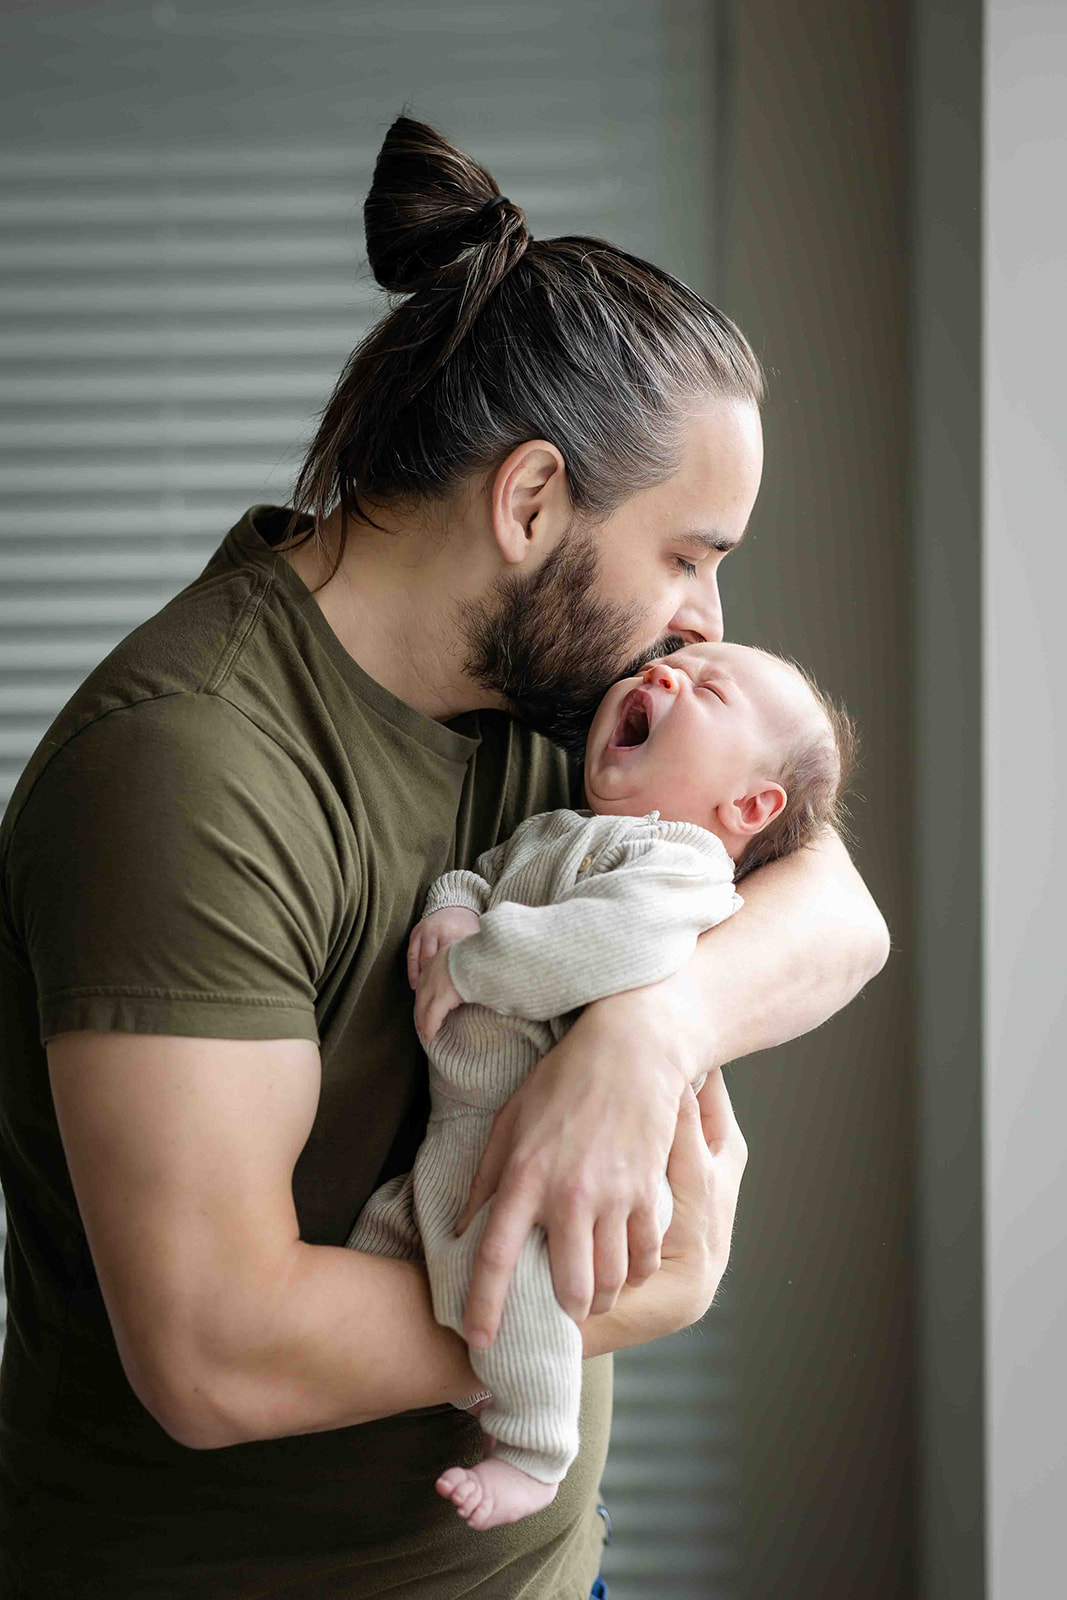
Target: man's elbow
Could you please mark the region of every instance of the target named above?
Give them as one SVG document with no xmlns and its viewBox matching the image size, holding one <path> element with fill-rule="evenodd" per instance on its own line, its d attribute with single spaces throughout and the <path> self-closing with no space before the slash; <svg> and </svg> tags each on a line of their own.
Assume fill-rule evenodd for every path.
<svg viewBox="0 0 1067 1600">
<path fill-rule="evenodd" d="M 221 1449 L 259 1437 L 249 1414 L 249 1408 L 239 1399 L 245 1387 L 234 1372 L 225 1372 L 193 1354 L 171 1350 L 139 1363 L 124 1355 L 123 1364 L 132 1388 L 144 1407 L 171 1439 L 188 1449 L 201 1450 Z"/>
<path fill-rule="evenodd" d="M 848 967 L 855 994 L 884 968 L 891 951 L 891 937 L 885 918 L 838 837 L 834 835 L 826 842 L 827 858 L 832 862 L 838 885 L 838 911 L 847 932 L 849 956 Z"/>
<path fill-rule="evenodd" d="M 177 1443 L 191 1450 L 214 1450 L 249 1441 L 252 1436 L 239 1420 L 211 1401 L 206 1394 L 199 1390 L 193 1393 L 161 1396 L 147 1407 L 164 1431 Z"/>
<path fill-rule="evenodd" d="M 858 930 L 854 955 L 857 992 L 883 969 L 891 951 L 891 937 L 886 921 L 872 899 L 870 899 L 867 917 L 862 928 Z"/>
</svg>

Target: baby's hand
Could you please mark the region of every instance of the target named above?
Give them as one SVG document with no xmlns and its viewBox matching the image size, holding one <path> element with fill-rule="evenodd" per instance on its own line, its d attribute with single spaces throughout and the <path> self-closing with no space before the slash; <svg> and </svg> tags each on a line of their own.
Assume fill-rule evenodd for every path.
<svg viewBox="0 0 1067 1600">
<path fill-rule="evenodd" d="M 424 1046 L 431 1042 L 449 1012 L 464 1003 L 452 982 L 448 965 L 448 944 L 438 950 L 421 972 L 417 985 L 415 1008 L 416 1029 Z"/>
<path fill-rule="evenodd" d="M 409 940 L 407 959 L 407 973 L 410 986 L 415 989 L 422 971 L 440 949 L 446 949 L 453 943 L 478 931 L 480 920 L 477 913 L 465 907 L 454 906 L 443 908 L 422 919 L 414 928 Z"/>
</svg>

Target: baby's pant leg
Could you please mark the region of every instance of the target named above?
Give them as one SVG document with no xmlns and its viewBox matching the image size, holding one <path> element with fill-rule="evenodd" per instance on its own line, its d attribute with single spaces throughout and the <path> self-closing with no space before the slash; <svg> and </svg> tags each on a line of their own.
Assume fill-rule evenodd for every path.
<svg viewBox="0 0 1067 1600">
<path fill-rule="evenodd" d="M 406 1260 L 423 1260 L 423 1247 L 414 1213 L 413 1196 L 413 1173 L 397 1175 L 373 1193 L 360 1215 L 346 1243 L 349 1248 L 366 1253 Z"/>
<path fill-rule="evenodd" d="M 553 1290 L 544 1230 L 536 1227 L 523 1245 L 508 1292 L 497 1338 L 487 1350 L 470 1349 L 471 1364 L 494 1398 L 478 1418 L 482 1428 L 495 1439 L 495 1454 L 543 1482 L 558 1483 L 577 1454 L 582 1370 L 582 1339 L 576 1323 L 558 1304 Z M 481 1209 L 463 1236 L 440 1249 L 426 1248 L 436 1318 L 462 1333 L 462 1320 L 475 1254 L 491 1212 L 491 1201 Z"/>
</svg>

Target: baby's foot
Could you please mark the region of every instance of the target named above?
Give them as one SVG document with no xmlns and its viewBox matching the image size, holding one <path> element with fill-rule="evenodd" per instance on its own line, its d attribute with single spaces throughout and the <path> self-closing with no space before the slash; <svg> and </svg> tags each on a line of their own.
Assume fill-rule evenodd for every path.
<svg viewBox="0 0 1067 1600">
<path fill-rule="evenodd" d="M 454 1503 L 459 1514 L 474 1528 L 482 1530 L 513 1522 L 548 1506 L 556 1496 L 559 1483 L 543 1483 L 511 1464 L 496 1457 L 490 1457 L 472 1468 L 452 1467 L 442 1474 L 435 1483 L 437 1492 Z"/>
</svg>

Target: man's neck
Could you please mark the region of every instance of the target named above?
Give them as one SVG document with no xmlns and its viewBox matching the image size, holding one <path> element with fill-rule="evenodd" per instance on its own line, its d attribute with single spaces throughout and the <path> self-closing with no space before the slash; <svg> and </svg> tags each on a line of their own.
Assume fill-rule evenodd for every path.
<svg viewBox="0 0 1067 1600">
<path fill-rule="evenodd" d="M 323 529 L 332 555 L 328 562 L 313 539 L 281 553 L 309 589 L 340 644 L 369 676 L 408 705 L 439 721 L 447 721 L 465 711 L 501 705 L 499 698 L 466 676 L 468 650 L 461 623 L 462 602 L 480 597 L 492 582 L 492 568 L 471 537 L 470 529 L 450 530 L 447 537 L 392 512 L 371 512 L 388 532 L 383 533 L 363 523 L 350 524 L 342 560 L 335 576 L 318 588 L 331 569 L 341 524 L 336 512 Z"/>
</svg>

